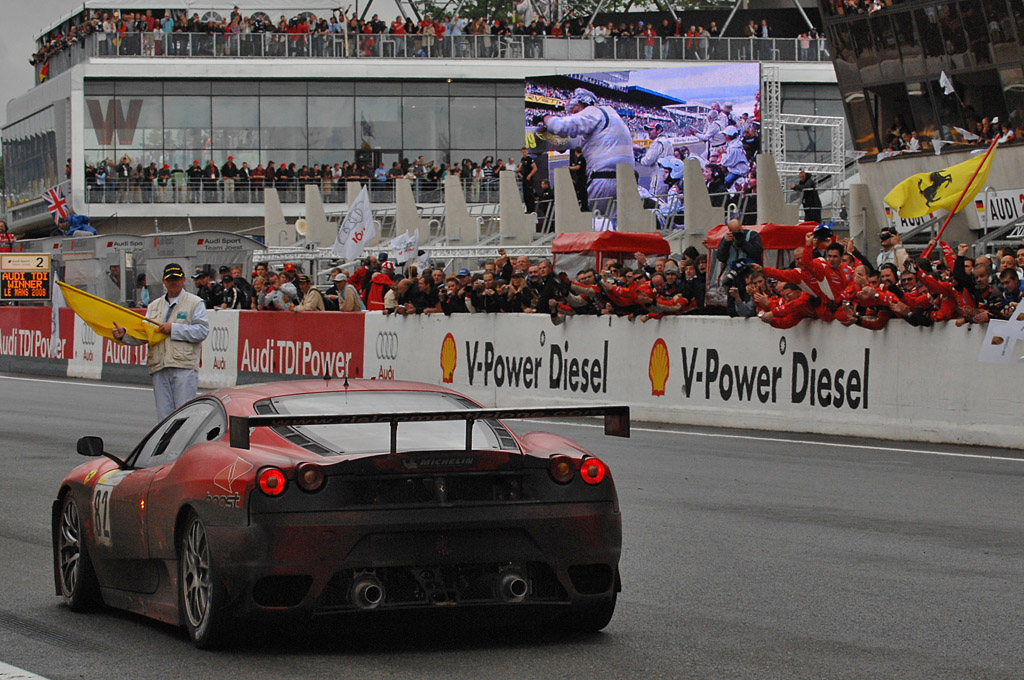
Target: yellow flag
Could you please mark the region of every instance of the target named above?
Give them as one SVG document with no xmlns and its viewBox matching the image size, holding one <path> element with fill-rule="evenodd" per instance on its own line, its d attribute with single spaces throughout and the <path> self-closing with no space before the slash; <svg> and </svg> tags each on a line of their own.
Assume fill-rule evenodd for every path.
<svg viewBox="0 0 1024 680">
<path fill-rule="evenodd" d="M 953 211 L 960 199 L 960 204 L 956 211 L 962 210 L 977 194 L 984 185 L 994 156 L 994 148 L 991 151 L 940 171 L 915 174 L 896 185 L 884 198 L 885 203 L 898 211 L 901 218 L 910 219 L 924 216 L 941 208 Z"/>
<path fill-rule="evenodd" d="M 159 331 L 156 323 L 135 312 L 71 286 L 63 282 L 58 282 L 67 304 L 97 334 L 112 340 L 114 323 L 126 330 L 128 335 L 152 345 L 164 340 L 167 335 Z"/>
</svg>

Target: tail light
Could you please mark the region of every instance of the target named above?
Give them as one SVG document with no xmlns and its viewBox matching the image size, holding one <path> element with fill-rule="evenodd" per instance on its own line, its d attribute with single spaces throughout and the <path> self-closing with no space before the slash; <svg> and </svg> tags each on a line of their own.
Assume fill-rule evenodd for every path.
<svg viewBox="0 0 1024 680">
<path fill-rule="evenodd" d="M 550 462 L 549 473 L 552 479 L 556 482 L 561 484 L 565 484 L 572 480 L 576 467 L 576 462 L 571 457 L 564 455 L 558 455 L 551 458 Z"/>
<path fill-rule="evenodd" d="M 305 491 L 310 492 L 318 491 L 323 486 L 325 479 L 325 473 L 322 467 L 314 463 L 301 463 L 296 470 L 296 481 L 299 487 Z"/>
<path fill-rule="evenodd" d="M 260 471 L 257 478 L 259 487 L 262 492 L 269 496 L 277 496 L 284 492 L 286 481 L 284 474 L 281 470 L 273 467 L 267 467 Z"/>
<path fill-rule="evenodd" d="M 583 460 L 580 465 L 580 475 L 584 482 L 591 485 L 599 484 L 605 477 L 607 473 L 607 466 L 597 458 L 589 457 Z"/>
</svg>

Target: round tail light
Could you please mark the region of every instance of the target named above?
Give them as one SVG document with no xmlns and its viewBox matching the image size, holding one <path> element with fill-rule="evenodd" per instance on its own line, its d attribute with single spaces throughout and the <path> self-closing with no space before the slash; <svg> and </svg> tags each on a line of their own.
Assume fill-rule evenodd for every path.
<svg viewBox="0 0 1024 680">
<path fill-rule="evenodd" d="M 310 492 L 318 491 L 323 485 L 325 481 L 325 473 L 323 469 L 320 465 L 313 463 L 303 463 L 297 466 L 296 473 L 296 481 L 299 487 L 305 491 Z"/>
<path fill-rule="evenodd" d="M 591 485 L 599 484 L 605 477 L 607 473 L 607 466 L 597 458 L 590 457 L 583 460 L 580 466 L 580 475 L 584 482 Z"/>
<path fill-rule="evenodd" d="M 551 458 L 550 462 L 549 473 L 552 479 L 556 482 L 562 484 L 566 484 L 572 480 L 576 467 L 575 462 L 571 457 L 564 455 L 558 455 Z"/>
<path fill-rule="evenodd" d="M 261 491 L 268 496 L 277 496 L 284 492 L 286 483 L 285 476 L 281 470 L 272 467 L 262 469 L 258 475 L 258 484 Z"/>
</svg>

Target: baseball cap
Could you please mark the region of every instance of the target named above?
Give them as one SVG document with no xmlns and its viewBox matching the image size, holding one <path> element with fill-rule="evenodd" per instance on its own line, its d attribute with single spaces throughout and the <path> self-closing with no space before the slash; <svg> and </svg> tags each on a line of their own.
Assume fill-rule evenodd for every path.
<svg viewBox="0 0 1024 680">
<path fill-rule="evenodd" d="M 727 136 L 734 136 L 739 134 L 739 129 L 734 126 L 730 125 L 725 128 L 724 133 Z"/>
<path fill-rule="evenodd" d="M 335 276 L 333 280 L 336 282 L 348 281 L 348 277 L 346 273 L 342 272 Z"/>
<path fill-rule="evenodd" d="M 220 274 L 230 273 L 231 268 L 225 265 L 223 265 L 219 267 L 218 272 Z"/>
<path fill-rule="evenodd" d="M 194 272 L 192 276 L 193 279 L 202 277 L 207 275 L 207 273 L 202 267 L 197 267 Z"/>
<path fill-rule="evenodd" d="M 462 268 L 457 272 L 457 276 L 470 276 L 471 274 L 470 270 L 467 268 Z"/>
<path fill-rule="evenodd" d="M 283 271 L 293 271 L 296 269 L 294 263 L 289 262 L 285 264 L 283 268 Z"/>
<path fill-rule="evenodd" d="M 597 104 L 597 98 L 595 94 L 586 88 L 576 88 L 573 93 L 566 106 L 567 108 L 575 104 L 580 104 L 585 106 Z"/>
<path fill-rule="evenodd" d="M 233 156 L 228 156 L 227 160 L 231 161 L 233 160 Z"/>
<path fill-rule="evenodd" d="M 380 252 L 377 257 L 378 262 L 382 263 L 388 260 L 388 254 L 385 252 Z"/>
<path fill-rule="evenodd" d="M 651 129 L 664 130 L 664 126 L 662 123 L 658 122 L 652 122 L 647 124 L 647 128 Z"/>
<path fill-rule="evenodd" d="M 222 283 L 231 282 L 233 282 L 233 277 L 229 274 L 224 274 L 221 278 Z"/>
<path fill-rule="evenodd" d="M 394 271 L 394 263 L 393 263 L 389 261 L 385 261 L 381 266 L 382 271 L 383 270 L 390 271 Z"/>
<path fill-rule="evenodd" d="M 169 263 L 164 267 L 162 279 L 179 279 L 184 278 L 184 271 L 179 263 Z"/>
<path fill-rule="evenodd" d="M 304 274 L 298 276 L 297 279 L 298 282 L 307 284 L 311 283 L 311 280 L 309 276 Z"/>
</svg>

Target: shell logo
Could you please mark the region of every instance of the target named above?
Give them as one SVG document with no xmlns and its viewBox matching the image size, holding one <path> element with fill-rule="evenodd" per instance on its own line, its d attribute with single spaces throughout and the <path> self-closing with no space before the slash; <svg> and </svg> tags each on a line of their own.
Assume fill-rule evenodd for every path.
<svg viewBox="0 0 1024 680">
<path fill-rule="evenodd" d="M 670 363 L 668 349 L 663 339 L 658 338 L 652 347 L 650 355 L 649 366 L 649 377 L 651 381 L 653 396 L 663 396 L 665 393 L 665 387 L 670 371 Z"/>
<path fill-rule="evenodd" d="M 455 340 L 452 334 L 448 333 L 442 342 L 440 356 L 440 365 L 442 369 L 442 377 L 443 383 L 449 384 L 453 382 L 454 372 L 457 361 L 457 349 Z"/>
</svg>

